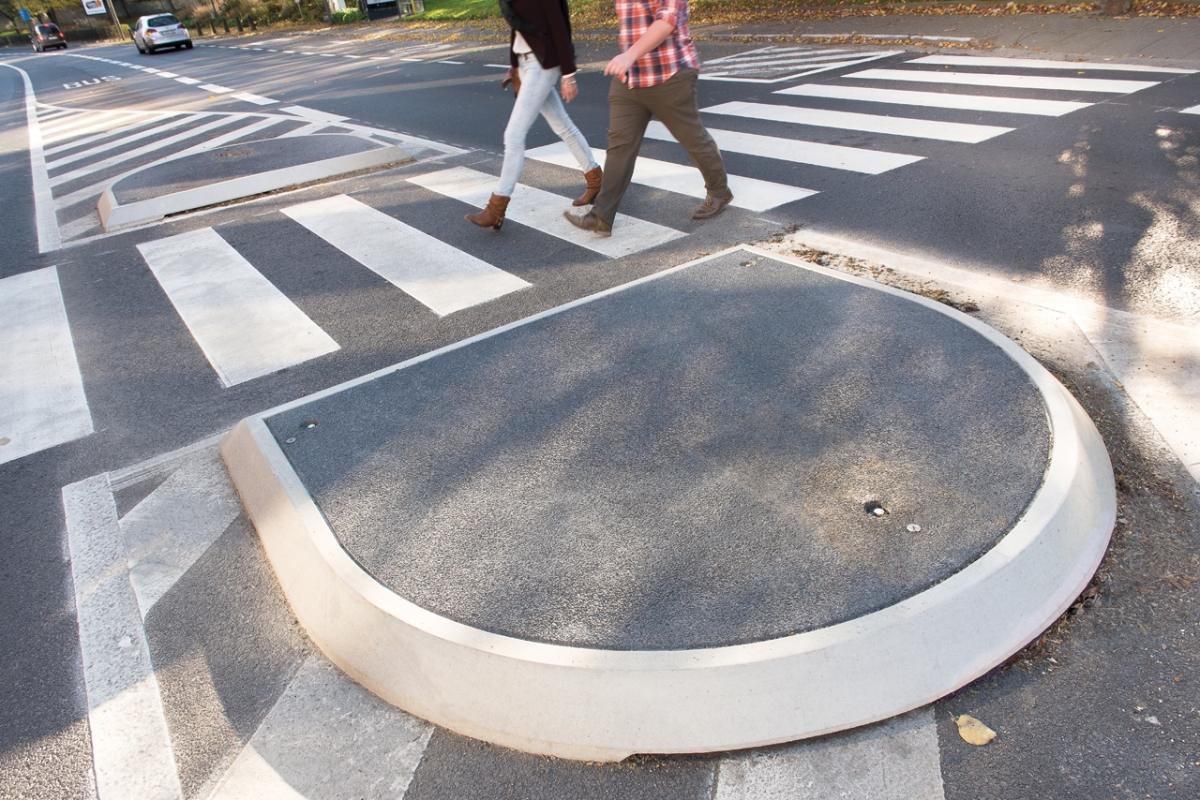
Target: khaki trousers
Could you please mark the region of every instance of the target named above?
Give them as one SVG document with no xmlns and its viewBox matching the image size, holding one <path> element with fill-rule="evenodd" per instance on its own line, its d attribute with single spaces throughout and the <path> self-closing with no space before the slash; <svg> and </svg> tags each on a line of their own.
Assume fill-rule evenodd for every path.
<svg viewBox="0 0 1200 800">
<path fill-rule="evenodd" d="M 619 204 L 630 183 L 646 129 L 652 116 L 658 118 L 689 155 L 703 176 L 708 195 L 724 198 L 729 195 L 727 178 L 720 150 L 701 122 L 696 93 L 698 70 L 684 67 L 666 81 L 653 87 L 630 88 L 614 76 L 609 92 L 610 114 L 607 155 L 603 170 L 602 188 L 591 211 L 611 226 L 615 218 Z"/>
</svg>

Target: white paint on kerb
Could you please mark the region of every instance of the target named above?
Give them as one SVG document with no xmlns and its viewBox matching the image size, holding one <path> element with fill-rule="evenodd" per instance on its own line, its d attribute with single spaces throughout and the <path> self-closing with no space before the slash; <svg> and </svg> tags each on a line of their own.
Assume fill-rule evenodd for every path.
<svg viewBox="0 0 1200 800">
<path fill-rule="evenodd" d="M 877 174 L 920 161 L 923 157 L 888 152 L 709 128 L 708 131 L 717 143 L 721 150 L 766 158 L 844 170 L 867 174 Z M 666 141 L 676 141 L 662 123 L 656 120 L 650 123 L 645 133 L 648 138 Z"/>
<path fill-rule="evenodd" d="M 779 105 L 734 101 L 702 109 L 706 113 L 727 115 L 792 124 L 881 133 L 890 135 L 968 143 L 978 143 L 1011 131 L 1008 127 L 949 122 Z"/>
<path fill-rule="evenodd" d="M 101 475 L 64 487 L 63 494 L 87 700 L 98 800 L 178 800 L 182 794 L 160 696 L 137 603 L 129 578 L 127 557 L 107 476 Z"/>
<path fill-rule="evenodd" d="M 981 95 L 897 90 L 829 84 L 802 84 L 798 86 L 777 90 L 777 94 L 925 107 L 983 111 L 1057 117 L 1088 107 L 1093 104 L 1084 102 L 1029 99 Z"/>
<path fill-rule="evenodd" d="M 1196 70 L 1177 68 L 1104 62 L 1087 62 L 993 57 L 936 55 L 918 58 L 905 63 L 935 65 L 997 67 L 1007 69 L 1034 69 L 1082 71 L 1115 71 L 1157 73 L 1194 74 Z"/>
<path fill-rule="evenodd" d="M 233 386 L 338 350 L 340 346 L 212 229 L 204 228 L 136 246 L 225 386 Z"/>
<path fill-rule="evenodd" d="M 935 800 L 944 800 L 939 747 L 933 711 L 928 707 L 872 726 L 815 740 L 808 740 L 767 750 L 754 750 L 733 755 L 719 761 L 715 800 Z"/>
<path fill-rule="evenodd" d="M 518 183 L 507 209 L 507 218 L 611 258 L 617 258 L 651 248 L 684 236 L 682 232 L 660 225 L 620 214 L 614 219 L 614 236 L 606 238 L 578 229 L 562 217 L 562 212 L 571 206 L 562 196 Z M 458 167 L 408 178 L 410 182 L 478 208 L 486 206 L 497 182 L 497 177 L 463 167 Z"/>
<path fill-rule="evenodd" d="M 679 164 L 638 156 L 632 182 L 704 200 L 707 195 L 703 177 L 694 166 Z M 728 185 L 735 197 L 731 205 L 760 213 L 790 202 L 806 198 L 818 193 L 813 190 L 728 174 Z M 578 170 L 578 164 L 565 143 L 558 142 L 527 151 L 527 158 Z M 592 148 L 593 157 L 603 165 L 607 151 Z"/>
<path fill-rule="evenodd" d="M 43 148 L 45 143 L 37 116 L 37 103 L 30 77 L 24 70 L 8 64 L 0 64 L 17 72 L 21 75 L 24 86 L 27 131 L 28 135 L 39 252 L 44 253 L 59 249 L 61 245 L 61 236 L 59 231 L 51 187 L 45 165 Z"/>
<path fill-rule="evenodd" d="M 906 70 L 877 68 L 849 74 L 844 78 L 953 84 L 960 85 L 1121 94 L 1131 93 L 1158 85 L 1158 81 L 1140 81 L 1109 79 L 1077 78 L 995 74 Z"/>
<path fill-rule="evenodd" d="M 478 259 L 344 194 L 285 208 L 282 212 L 332 245 L 442 316 L 485 302 L 529 286 L 528 282 Z"/>
<path fill-rule="evenodd" d="M 92 434 L 93 425 L 77 360 L 56 268 L 49 267 L 0 279 L 0 296 L 4 311 L 0 315 L 0 437 L 10 440 L 0 447 L 0 464 Z"/>
</svg>

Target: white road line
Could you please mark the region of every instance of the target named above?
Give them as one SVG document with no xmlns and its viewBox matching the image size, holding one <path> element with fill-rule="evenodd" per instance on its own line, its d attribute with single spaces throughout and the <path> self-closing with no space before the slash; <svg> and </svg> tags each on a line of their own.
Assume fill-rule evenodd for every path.
<svg viewBox="0 0 1200 800">
<path fill-rule="evenodd" d="M 704 112 L 801 125 L 843 129 L 954 142 L 978 143 L 1012 131 L 1012 128 L 995 126 L 958 123 L 778 105 L 736 101 L 702 109 Z"/>
<path fill-rule="evenodd" d="M 229 93 L 233 92 L 234 90 L 226 87 L 214 84 L 200 84 L 197 88 L 207 91 L 217 95 Z"/>
<path fill-rule="evenodd" d="M 177 134 L 87 165 L 50 178 L 50 186 L 57 186 L 136 158 L 149 153 L 169 147 L 180 142 L 200 135 L 210 130 L 243 120 L 245 116 L 223 117 L 189 129 Z"/>
<path fill-rule="evenodd" d="M 766 750 L 752 750 L 724 758 L 719 762 L 714 800 L 781 800 L 785 798 L 803 798 L 807 800 L 839 800 L 850 797 L 877 800 L 944 800 L 937 733 L 932 710 L 926 708 L 871 726 L 814 740 L 809 740 Z"/>
<path fill-rule="evenodd" d="M 1199 105 L 1181 110 L 1181 113 L 1196 114 L 1200 114 L 1200 105 Z"/>
<path fill-rule="evenodd" d="M 47 161 L 47 168 L 52 169 L 57 169 L 71 163 L 111 150 L 127 146 L 132 143 L 179 127 L 199 120 L 209 115 L 199 114 L 180 117 L 173 120 L 133 134 L 108 141 L 101 145 L 60 158 Z"/>
<path fill-rule="evenodd" d="M 62 243 L 55 207 L 53 195 L 45 165 L 44 150 L 44 140 L 37 117 L 37 102 L 30 77 L 25 71 L 11 65 L 3 64 L 21 75 L 24 89 L 27 130 L 28 137 L 39 252 L 44 253 L 59 249 Z"/>
<path fill-rule="evenodd" d="M 173 79 L 177 82 L 187 85 L 197 85 L 201 83 L 201 81 L 193 78 L 180 77 Z"/>
<path fill-rule="evenodd" d="M 160 695 L 141 618 L 128 575 L 127 557 L 107 476 L 101 475 L 63 487 L 63 495 L 85 684 L 98 800 L 178 800 L 182 793 Z"/>
<path fill-rule="evenodd" d="M 57 138 L 63 138 L 63 134 L 74 129 L 99 124 L 111 124 L 114 118 L 125 116 L 127 112 L 115 111 L 103 111 L 89 113 L 83 116 L 66 119 L 42 126 L 42 133 L 47 141 Z"/>
<path fill-rule="evenodd" d="M 709 128 L 709 132 L 716 141 L 721 150 L 772 159 L 870 174 L 877 174 L 920 161 L 923 157 L 752 134 Z M 647 129 L 646 137 L 666 141 L 675 141 L 667 129 L 659 121 L 652 121 Z"/>
<path fill-rule="evenodd" d="M 279 101 L 266 97 L 249 93 L 242 92 L 233 94 L 232 97 L 235 99 L 261 106 L 269 105 L 277 103 Z"/>
<path fill-rule="evenodd" d="M 74 139 L 66 143 L 49 148 L 44 151 L 47 156 L 82 147 L 113 136 L 118 136 L 138 130 L 157 121 L 164 121 L 180 115 L 166 113 L 164 114 L 149 114 L 138 117 L 131 123 L 118 128 L 106 130 L 93 134 L 82 139 Z M 193 114 L 188 116 L 199 116 Z"/>
<path fill-rule="evenodd" d="M 970 66 L 993 67 L 1016 69 L 1058 69 L 1078 71 L 1113 71 L 1184 74 L 1195 74 L 1196 70 L 1128 64 L 1115 64 L 1108 62 L 1082 62 L 1028 59 L 1015 59 L 997 57 L 947 56 L 938 55 L 922 57 L 905 63 L 956 66 Z"/>
<path fill-rule="evenodd" d="M 156 73 L 161 77 L 173 79 L 180 76 L 175 73 L 164 71 L 160 71 Z M 134 66 L 132 65 L 126 65 L 129 66 Z"/>
<path fill-rule="evenodd" d="M 1106 79 L 1051 77 L 1019 75 L 926 71 L 878 68 L 844 75 L 845 78 L 934 83 L 962 85 L 1117 94 L 1128 94 L 1158 85 L 1158 81 L 1141 81 Z"/>
<path fill-rule="evenodd" d="M 530 286 L 528 282 L 465 253 L 400 221 L 347 196 L 340 195 L 283 209 L 284 214 L 442 316 L 479 304 Z"/>
<path fill-rule="evenodd" d="M 1057 117 L 1088 107 L 1092 103 L 931 92 L 911 91 L 825 84 L 803 84 L 798 86 L 777 90 L 777 94 L 925 107 L 983 111 Z"/>
<path fill-rule="evenodd" d="M 81 109 L 59 108 L 51 111 L 39 111 L 38 116 L 39 122 L 45 122 L 65 116 L 76 115 L 82 113 L 87 113 Z"/>
<path fill-rule="evenodd" d="M 186 460 L 157 488 L 120 519 L 129 570 L 129 577 L 143 621 L 155 604 L 187 571 L 239 516 L 242 509 L 217 448 L 209 448 Z"/>
<path fill-rule="evenodd" d="M 338 350 L 339 345 L 210 227 L 138 245 L 137 248 L 225 386 L 233 386 Z"/>
<path fill-rule="evenodd" d="M 109 135 L 114 131 L 128 126 L 131 120 L 140 121 L 146 118 L 142 115 L 131 115 L 115 118 L 93 119 L 73 129 L 52 135 L 43 135 L 43 142 L 47 144 L 54 144 L 98 133 Z M 76 144 L 72 142 L 65 147 L 72 147 Z"/>
<path fill-rule="evenodd" d="M 300 117 L 318 122 L 323 122 L 329 124 L 346 121 L 350 118 L 300 106 L 289 106 L 281 109 L 284 112 Z"/>
<path fill-rule="evenodd" d="M 506 215 L 508 219 L 612 258 L 617 258 L 648 249 L 685 236 L 683 232 L 621 214 L 617 215 L 611 237 L 605 238 L 577 228 L 561 216 L 564 211 L 572 209 L 567 198 L 519 184 L 510 201 Z M 459 167 L 408 178 L 410 182 L 478 208 L 485 206 L 497 181 L 496 177 L 466 168 Z"/>
<path fill-rule="evenodd" d="M 846 67 L 853 66 L 895 55 L 902 51 L 887 51 L 864 57 L 858 57 L 847 60 L 829 62 L 804 70 L 801 64 L 802 71 L 771 78 L 764 78 L 744 77 L 743 73 L 754 72 L 752 68 L 707 74 L 702 74 L 699 78 L 721 82 L 738 82 L 764 84 L 778 83 Z M 789 71 L 773 68 L 769 71 Z"/>
<path fill-rule="evenodd" d="M 385 704 L 316 652 L 305 661 L 256 732 L 215 787 L 208 800 L 300 800 L 332 797 L 403 798 L 428 744 L 435 726 Z"/>
<path fill-rule="evenodd" d="M 824 62 L 837 61 L 846 62 L 847 54 L 843 53 L 839 55 L 829 55 L 805 57 L 800 55 L 785 57 L 762 57 L 758 59 L 749 59 L 726 63 L 721 69 L 739 68 L 743 71 L 754 71 L 766 68 L 782 66 L 803 66 L 817 64 Z M 711 62 L 706 62 L 706 66 L 711 66 Z M 851 59 L 855 62 L 859 59 Z"/>
<path fill-rule="evenodd" d="M 784 58 L 801 59 L 806 58 L 817 59 L 842 59 L 851 50 L 845 49 L 813 50 L 805 48 L 791 48 L 784 50 L 778 50 L 771 48 L 704 61 L 706 67 L 722 64 L 754 64 Z"/>
<path fill-rule="evenodd" d="M 93 427 L 60 287 L 56 267 L 49 267 L 0 279 L 0 295 L 3 311 L 0 315 L 0 436 L 5 442 L 0 448 L 0 464 L 92 434 Z"/>
<path fill-rule="evenodd" d="M 707 196 L 703 178 L 695 167 L 642 157 L 636 161 L 632 182 L 701 199 Z M 728 182 L 735 199 L 731 205 L 759 213 L 816 194 L 813 190 L 733 175 L 728 175 Z M 528 158 L 570 168 L 579 168 L 565 143 L 557 142 L 526 152 Z M 604 163 L 607 151 L 592 149 L 598 163 Z"/>
</svg>

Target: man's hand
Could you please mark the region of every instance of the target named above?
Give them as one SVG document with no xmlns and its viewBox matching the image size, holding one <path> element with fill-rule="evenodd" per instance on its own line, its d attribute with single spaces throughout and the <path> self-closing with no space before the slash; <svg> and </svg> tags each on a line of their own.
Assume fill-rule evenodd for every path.
<svg viewBox="0 0 1200 800">
<path fill-rule="evenodd" d="M 606 67 L 603 74 L 616 76 L 623 82 L 628 83 L 628 74 L 638 59 L 657 48 L 663 42 L 672 35 L 675 29 L 671 23 L 661 19 L 655 21 L 647 30 L 629 49 L 612 59 Z"/>
<path fill-rule="evenodd" d="M 628 74 L 636 62 L 637 57 L 629 55 L 634 51 L 629 50 L 613 58 L 605 67 L 604 74 L 617 76 L 623 82 L 628 82 Z"/>
</svg>

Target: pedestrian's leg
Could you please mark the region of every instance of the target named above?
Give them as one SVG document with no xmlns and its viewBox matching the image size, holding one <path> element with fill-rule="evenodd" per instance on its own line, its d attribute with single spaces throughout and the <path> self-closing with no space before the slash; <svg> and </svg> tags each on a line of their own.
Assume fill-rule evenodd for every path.
<svg viewBox="0 0 1200 800">
<path fill-rule="evenodd" d="M 602 187 L 591 212 L 611 227 L 615 218 L 619 204 L 630 183 L 644 134 L 652 113 L 641 103 L 637 94 L 614 76 L 609 93 L 610 121 Z"/>
<path fill-rule="evenodd" d="M 541 113 L 555 133 L 566 145 L 584 172 L 599 166 L 585 137 L 570 117 L 558 93 L 552 90 L 547 96 L 541 108 Z M 554 71 L 561 71 L 558 67 Z"/>
<path fill-rule="evenodd" d="M 504 196 L 512 196 L 524 165 L 526 136 L 529 129 L 538 116 L 560 73 L 559 69 L 543 70 L 534 57 L 520 59 L 520 70 L 522 85 L 520 93 L 515 101 L 504 135 L 504 159 L 499 184 L 494 193 Z"/>
<path fill-rule="evenodd" d="M 642 99 L 689 155 L 703 176 L 708 196 L 714 198 L 731 198 L 727 176 L 719 148 L 703 125 L 698 108 L 696 90 L 698 71 L 690 68 L 678 70 L 668 81 L 643 91 Z"/>
<path fill-rule="evenodd" d="M 479 226 L 500 230 L 505 218 L 507 207 L 523 167 L 526 134 L 538 114 L 547 93 L 552 90 L 559 70 L 543 70 L 534 58 L 522 58 L 520 64 L 522 88 L 515 101 L 505 132 L 505 154 L 499 184 L 490 198 L 486 207 L 478 212 L 466 215 L 467 220 Z"/>
<path fill-rule="evenodd" d="M 588 142 L 568 114 L 557 91 L 551 91 L 542 107 L 541 112 L 553 130 L 566 145 L 579 164 L 584 174 L 586 186 L 584 193 L 573 202 L 573 206 L 582 206 L 593 202 L 602 185 L 602 171 L 593 154 Z"/>
</svg>

